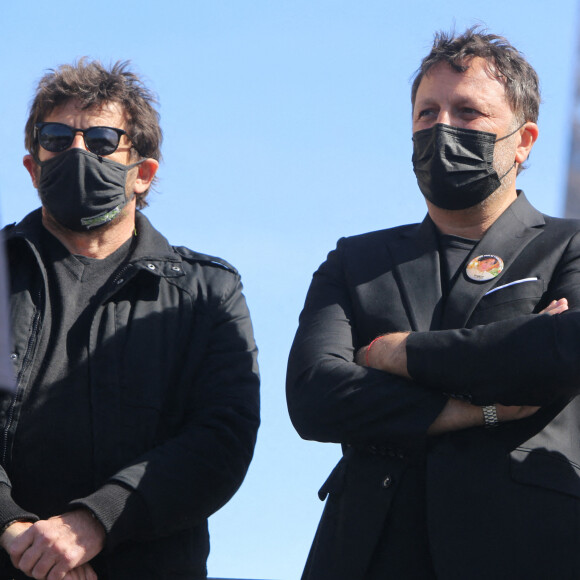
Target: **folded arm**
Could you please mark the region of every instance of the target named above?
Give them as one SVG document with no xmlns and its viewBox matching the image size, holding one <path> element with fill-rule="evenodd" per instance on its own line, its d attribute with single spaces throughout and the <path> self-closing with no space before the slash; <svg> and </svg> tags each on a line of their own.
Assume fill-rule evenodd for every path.
<svg viewBox="0 0 580 580">
<path fill-rule="evenodd" d="M 421 387 L 406 379 L 355 364 L 354 357 L 357 346 L 362 346 L 357 335 L 360 331 L 353 303 L 342 268 L 340 242 L 339 248 L 330 253 L 327 260 L 314 275 L 289 358 L 287 380 L 287 400 L 292 423 L 303 438 L 321 441 L 360 444 L 394 444 L 402 446 L 420 444 L 425 440 L 427 430 L 445 405 L 448 397 Z"/>
<path fill-rule="evenodd" d="M 398 332 L 378 337 L 357 352 L 356 360 L 358 364 L 374 368 L 406 378 L 412 378 L 408 370 L 407 353 L 407 345 L 411 332 Z M 429 434 L 436 435 L 444 432 L 463 429 L 484 424 L 481 406 L 468 403 L 466 401 L 450 398 L 440 414 L 429 428 Z M 499 421 L 503 422 L 525 418 L 536 412 L 539 407 L 531 405 L 501 405 L 490 400 L 487 404 L 495 404 Z M 567 299 L 564 298 L 552 301 L 541 313 L 551 315 L 561 314 L 568 309 Z M 428 337 L 439 336 L 439 332 L 422 333 Z M 432 373 L 433 369 L 431 365 L 426 365 Z M 448 392 L 452 392 L 448 386 L 444 388 Z M 465 384 L 464 374 L 461 384 Z M 478 350 L 481 345 L 477 344 Z"/>
</svg>

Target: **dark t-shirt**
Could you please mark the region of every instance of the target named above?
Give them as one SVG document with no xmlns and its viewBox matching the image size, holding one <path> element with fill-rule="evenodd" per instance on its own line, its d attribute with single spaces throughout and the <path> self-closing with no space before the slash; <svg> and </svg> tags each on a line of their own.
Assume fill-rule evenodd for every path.
<svg viewBox="0 0 580 580">
<path fill-rule="evenodd" d="M 47 517 L 63 512 L 70 501 L 88 495 L 95 489 L 91 416 L 91 386 L 89 380 L 89 367 L 91 363 L 88 353 L 92 319 L 106 284 L 130 254 L 131 239 L 104 260 L 72 255 L 55 237 L 45 231 L 43 235 L 42 258 L 47 270 L 49 291 L 48 302 L 50 315 L 45 318 L 41 334 L 30 388 L 23 405 L 15 436 L 10 473 L 15 501 L 41 517 Z M 34 457 L 34 462 L 26 461 L 27 456 Z M 46 493 L 39 494 L 38 489 L 45 489 Z M 54 485 L 61 480 L 63 485 Z"/>
<path fill-rule="evenodd" d="M 474 240 L 451 235 L 438 234 L 441 260 L 441 275 L 443 296 L 447 296 L 450 288 L 453 284 L 460 273 L 469 254 L 478 242 L 478 240 Z"/>
</svg>

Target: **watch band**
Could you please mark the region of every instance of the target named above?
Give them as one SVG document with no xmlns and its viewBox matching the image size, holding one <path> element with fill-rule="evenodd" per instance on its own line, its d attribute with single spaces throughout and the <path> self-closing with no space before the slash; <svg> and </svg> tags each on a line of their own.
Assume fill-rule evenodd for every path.
<svg viewBox="0 0 580 580">
<path fill-rule="evenodd" d="M 484 420 L 484 426 L 487 428 L 491 428 L 496 427 L 499 423 L 496 406 L 494 405 L 488 405 L 482 407 L 483 416 Z"/>
</svg>

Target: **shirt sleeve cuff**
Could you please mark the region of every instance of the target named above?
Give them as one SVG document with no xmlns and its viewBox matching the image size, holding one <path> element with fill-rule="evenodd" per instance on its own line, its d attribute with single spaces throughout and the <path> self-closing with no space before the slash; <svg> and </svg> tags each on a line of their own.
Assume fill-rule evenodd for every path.
<svg viewBox="0 0 580 580">
<path fill-rule="evenodd" d="M 30 512 L 22 508 L 13 500 L 10 487 L 4 483 L 0 483 L 0 530 L 4 530 L 9 524 L 15 521 L 25 521 L 36 522 L 40 518 L 35 514 Z"/>
<path fill-rule="evenodd" d="M 90 511 L 103 526 L 106 532 L 106 549 L 111 549 L 126 540 L 138 540 L 147 539 L 152 526 L 151 519 L 145 502 L 136 491 L 117 483 L 107 483 L 91 495 L 74 501 L 69 504 L 69 508 L 74 509 L 84 508 Z"/>
</svg>

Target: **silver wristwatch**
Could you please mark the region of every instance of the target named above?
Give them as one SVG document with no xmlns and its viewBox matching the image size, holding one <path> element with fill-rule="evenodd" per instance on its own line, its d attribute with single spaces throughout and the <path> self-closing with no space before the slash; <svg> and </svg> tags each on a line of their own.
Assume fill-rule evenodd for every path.
<svg viewBox="0 0 580 580">
<path fill-rule="evenodd" d="M 496 406 L 494 405 L 488 405 L 482 407 L 483 416 L 484 420 L 484 424 L 486 428 L 491 428 L 496 427 L 499 423 Z"/>
</svg>

